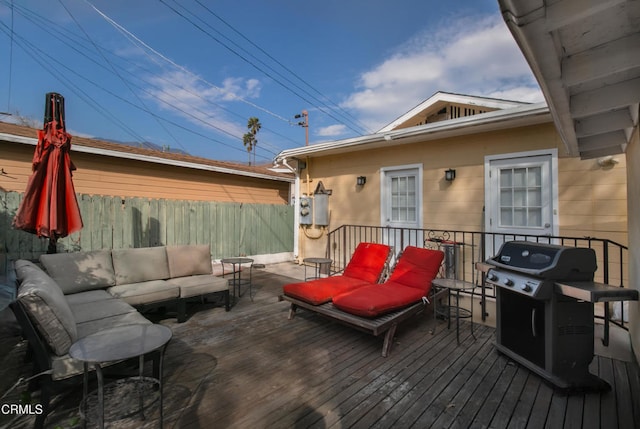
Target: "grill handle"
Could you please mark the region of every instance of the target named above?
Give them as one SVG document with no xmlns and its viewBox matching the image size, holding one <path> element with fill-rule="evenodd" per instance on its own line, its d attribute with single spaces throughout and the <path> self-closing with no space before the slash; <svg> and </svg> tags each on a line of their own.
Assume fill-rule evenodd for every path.
<svg viewBox="0 0 640 429">
<path fill-rule="evenodd" d="M 536 310 L 534 307 L 531 312 L 531 325 L 532 335 L 534 338 L 537 337 L 536 326 Z"/>
</svg>

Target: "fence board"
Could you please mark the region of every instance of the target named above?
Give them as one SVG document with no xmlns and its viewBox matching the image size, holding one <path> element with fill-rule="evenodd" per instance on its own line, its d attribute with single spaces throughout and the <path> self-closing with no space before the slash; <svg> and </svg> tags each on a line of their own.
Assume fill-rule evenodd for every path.
<svg viewBox="0 0 640 429">
<path fill-rule="evenodd" d="M 140 247 L 175 244 L 210 244 L 213 259 L 233 256 L 293 252 L 293 207 L 285 205 L 275 205 L 192 201 L 95 196 L 77 195 L 84 225 L 82 230 L 58 241 L 58 252 Z M 0 272 L 6 272 L 6 260 L 22 258 L 35 259 L 47 251 L 48 240 L 39 238 L 32 234 L 11 228 L 11 223 L 22 197 L 21 193 L 0 191 Z"/>
</svg>

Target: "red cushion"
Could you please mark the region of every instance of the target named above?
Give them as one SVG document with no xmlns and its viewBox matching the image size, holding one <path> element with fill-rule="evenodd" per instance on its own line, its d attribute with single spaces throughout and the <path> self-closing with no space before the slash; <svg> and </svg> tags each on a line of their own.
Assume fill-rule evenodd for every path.
<svg viewBox="0 0 640 429">
<path fill-rule="evenodd" d="M 379 282 L 380 278 L 390 254 L 390 247 L 386 245 L 373 243 L 363 243 L 359 244 L 353 254 L 351 259 L 343 271 L 343 276 L 359 279 L 369 283 L 375 283 Z"/>
<path fill-rule="evenodd" d="M 343 276 L 335 276 L 333 277 L 322 278 L 310 281 L 290 284 L 283 286 L 283 290 L 285 295 L 310 303 L 314 305 L 319 305 L 331 301 L 332 297 L 355 289 L 370 284 L 361 280 Z"/>
<path fill-rule="evenodd" d="M 422 299 L 428 295 L 431 288 L 431 283 L 438 273 L 444 255 L 441 251 L 408 246 L 403 251 L 389 279 L 383 285 L 372 285 L 360 287 L 356 290 L 339 295 L 333 296 L 333 303 L 337 308 L 355 315 L 366 317 L 375 317 L 407 306 Z"/>
<path fill-rule="evenodd" d="M 333 305 L 343 311 L 356 315 L 364 317 L 374 317 L 399 309 L 403 308 L 413 303 L 420 301 L 424 295 L 420 289 L 406 286 L 397 283 L 389 282 L 382 284 L 374 284 L 361 287 L 356 290 L 339 295 L 333 297 Z"/>
<path fill-rule="evenodd" d="M 422 290 L 423 296 L 427 296 L 431 288 L 431 282 L 437 275 L 444 256 L 443 251 L 415 247 L 413 246 L 407 246 L 402 253 L 387 282 L 393 282 Z"/>
</svg>

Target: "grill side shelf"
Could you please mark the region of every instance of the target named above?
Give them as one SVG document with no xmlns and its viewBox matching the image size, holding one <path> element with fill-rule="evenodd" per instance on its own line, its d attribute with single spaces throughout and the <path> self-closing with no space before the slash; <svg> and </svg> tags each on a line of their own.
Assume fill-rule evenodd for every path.
<svg viewBox="0 0 640 429">
<path fill-rule="evenodd" d="M 606 284 L 587 281 L 588 282 L 569 282 L 564 281 L 560 282 L 555 282 L 555 289 L 557 293 L 577 299 L 589 302 L 598 302 L 638 300 L 639 296 L 638 290 L 612 286 Z"/>
</svg>

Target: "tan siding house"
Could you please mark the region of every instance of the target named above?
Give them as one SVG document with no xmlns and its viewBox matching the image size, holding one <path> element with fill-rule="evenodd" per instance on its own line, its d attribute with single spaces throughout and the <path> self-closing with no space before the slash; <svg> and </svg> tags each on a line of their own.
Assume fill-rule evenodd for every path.
<svg viewBox="0 0 640 429">
<path fill-rule="evenodd" d="M 545 104 L 529 104 L 444 93 L 438 93 L 424 103 L 395 121 L 398 127 L 387 126 L 378 133 L 353 139 L 323 143 L 281 152 L 276 161 L 298 167 L 299 195 L 312 196 L 319 182 L 332 193 L 329 197 L 329 226 L 304 225 L 299 228 L 298 258 L 325 254 L 327 232 L 347 224 L 409 227 L 445 230 L 508 232 L 606 238 L 623 244 L 627 243 L 626 169 L 624 156 L 583 160 L 567 154 Z M 468 115 L 451 118 L 446 115 L 451 104 L 458 108 L 465 103 Z M 425 118 L 434 118 L 434 112 L 444 112 L 440 121 L 423 123 Z M 447 182 L 444 175 L 447 169 L 455 169 L 455 179 Z M 363 187 L 355 184 L 359 175 L 367 178 Z M 521 174 L 526 174 L 528 183 L 517 183 Z M 414 122 L 422 125 L 406 126 Z"/>
<path fill-rule="evenodd" d="M 264 167 L 246 165 L 217 161 L 185 155 L 128 146 L 74 136 L 72 140 L 71 157 L 77 169 L 74 173 L 74 185 L 77 193 L 83 194 L 161 199 L 254 203 L 261 204 L 288 204 L 291 184 L 293 180 L 291 175 L 274 172 Z M 31 172 L 31 162 L 37 138 L 37 130 L 7 123 L 0 123 L 0 159 L 2 171 L 0 175 L 0 190 L 23 192 Z"/>
</svg>

